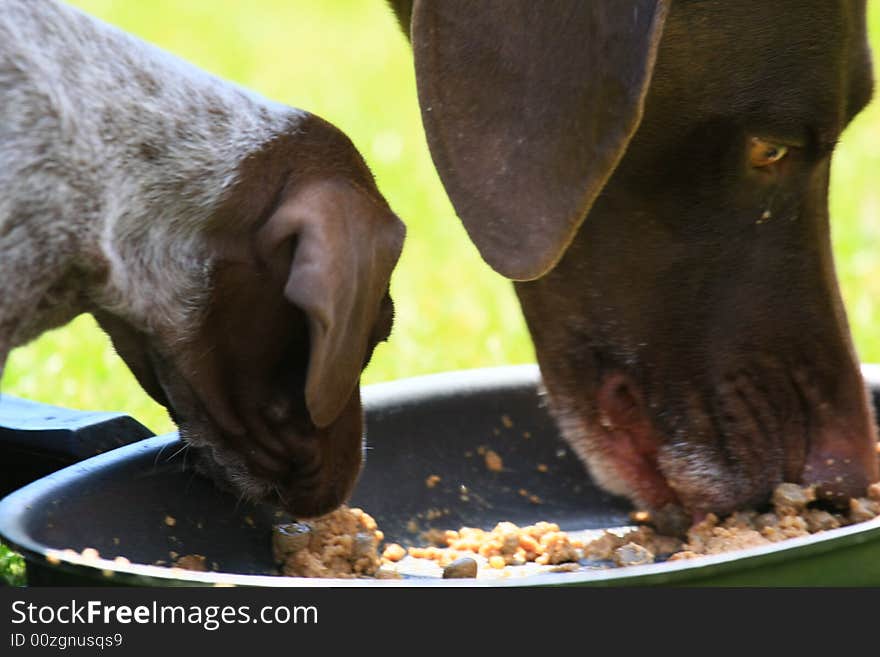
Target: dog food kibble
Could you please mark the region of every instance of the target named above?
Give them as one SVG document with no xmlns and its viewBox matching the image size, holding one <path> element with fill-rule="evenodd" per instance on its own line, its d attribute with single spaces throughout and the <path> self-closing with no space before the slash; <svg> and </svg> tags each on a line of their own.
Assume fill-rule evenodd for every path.
<svg viewBox="0 0 880 657">
<path fill-rule="evenodd" d="M 442 539 L 435 545 L 427 547 L 409 547 L 408 554 L 412 557 L 437 561 L 442 568 L 463 556 L 478 555 L 484 558 L 489 566 L 496 568 L 533 562 L 542 565 L 576 561 L 580 558 L 580 543 L 573 540 L 555 524 L 543 522 L 521 528 L 511 522 L 500 522 L 491 531 L 470 527 L 462 527 L 458 531 L 448 530 L 442 533 Z"/>
<path fill-rule="evenodd" d="M 178 557 L 174 562 L 174 566 L 183 569 L 202 572 L 207 572 L 208 568 L 206 564 L 206 557 L 198 554 L 191 554 Z"/>
<path fill-rule="evenodd" d="M 494 555 L 489 558 L 488 562 L 490 567 L 498 570 L 503 569 L 506 565 L 505 560 L 502 556 L 498 555 Z"/>
<path fill-rule="evenodd" d="M 273 536 L 272 543 L 273 553 L 276 563 L 282 563 L 287 555 L 308 547 L 310 540 L 311 528 L 308 524 L 295 522 L 280 525 L 276 525 L 273 529 Z"/>
<path fill-rule="evenodd" d="M 99 550 L 94 548 L 88 547 L 82 550 L 81 555 L 83 559 L 91 560 L 95 560 L 100 558 Z"/>
<path fill-rule="evenodd" d="M 807 506 L 811 502 L 815 501 L 815 492 L 813 488 L 809 487 L 804 487 L 791 483 L 782 483 L 775 488 L 772 497 L 772 502 L 776 512 L 780 515 L 796 515 L 802 512 Z"/>
<path fill-rule="evenodd" d="M 397 543 L 388 543 L 385 547 L 382 553 L 382 559 L 392 562 L 395 562 L 399 561 L 406 556 L 406 549 Z"/>
<path fill-rule="evenodd" d="M 378 546 L 383 537 L 373 518 L 360 509 L 343 506 L 330 514 L 307 522 L 278 525 L 273 529 L 273 553 L 283 575 L 305 577 L 346 578 L 375 575 L 381 563 L 378 553 Z"/>
<path fill-rule="evenodd" d="M 487 450 L 484 455 L 485 463 L 488 470 L 495 472 L 499 472 L 503 470 L 503 461 L 500 455 L 496 452 L 492 450 Z"/>
<path fill-rule="evenodd" d="M 814 488 L 790 483 L 782 483 L 774 491 L 772 496 L 773 512 L 738 511 L 722 519 L 712 513 L 688 529 L 685 542 L 680 549 L 667 556 L 669 560 L 687 559 L 769 544 L 872 519 L 880 515 L 880 487 L 873 483 L 868 489 L 866 497 L 851 498 L 848 514 L 838 514 L 809 506 L 816 501 Z M 597 554 L 601 558 L 607 558 L 608 546 L 621 539 L 606 531 L 606 535 L 586 547 L 584 553 Z M 651 535 L 629 533 L 625 537 L 652 550 L 649 541 L 654 539 Z"/>
<path fill-rule="evenodd" d="M 640 523 L 648 523 L 651 519 L 651 515 L 648 511 L 640 510 L 638 511 L 634 511 L 630 513 L 630 518 L 633 522 Z"/>
<path fill-rule="evenodd" d="M 593 561 L 606 561 L 618 563 L 627 554 L 617 552 L 623 547 L 629 545 L 637 545 L 643 547 L 650 553 L 650 557 L 643 555 L 643 559 L 655 560 L 659 557 L 666 557 L 682 549 L 682 540 L 657 534 L 652 527 L 642 526 L 628 532 L 620 533 L 606 531 L 598 538 L 586 544 L 583 549 L 583 557 Z M 634 553 L 631 547 L 628 552 Z"/>
<path fill-rule="evenodd" d="M 490 530 L 466 526 L 456 530 L 430 529 L 419 534 L 420 546 L 405 547 L 391 541 L 379 552 L 383 536 L 372 517 L 360 510 L 345 507 L 314 521 L 276 525 L 273 534 L 273 552 L 283 575 L 309 577 L 352 577 L 399 578 L 403 576 L 455 578 L 493 578 L 548 572 L 575 572 L 582 568 L 608 568 L 644 565 L 666 560 L 677 561 L 769 544 L 880 517 L 880 483 L 869 486 L 864 497 L 851 498 L 847 512 L 835 512 L 821 507 L 812 488 L 784 482 L 775 489 L 771 497 L 772 509 L 764 512 L 753 510 L 738 511 L 724 517 L 709 513 L 701 521 L 691 524 L 681 510 L 671 508 L 653 512 L 635 511 L 630 517 L 638 526 L 610 529 L 584 540 L 550 522 L 540 522 L 526 526 L 501 521 Z"/>
<path fill-rule="evenodd" d="M 849 514 L 851 521 L 856 522 L 866 521 L 871 519 L 880 513 L 880 503 L 871 500 L 867 498 L 851 498 L 849 502 Z"/>
<path fill-rule="evenodd" d="M 628 566 L 649 564 L 654 562 L 655 556 L 650 550 L 636 543 L 629 542 L 614 551 L 614 561 L 617 566 Z"/>
<path fill-rule="evenodd" d="M 807 524 L 808 531 L 811 533 L 837 528 L 841 526 L 841 522 L 836 516 L 829 512 L 819 509 L 807 509 L 803 517 Z"/>
<path fill-rule="evenodd" d="M 459 578 L 474 578 L 477 576 L 478 566 L 477 562 L 471 557 L 460 557 L 450 563 L 443 569 L 443 579 Z"/>
</svg>

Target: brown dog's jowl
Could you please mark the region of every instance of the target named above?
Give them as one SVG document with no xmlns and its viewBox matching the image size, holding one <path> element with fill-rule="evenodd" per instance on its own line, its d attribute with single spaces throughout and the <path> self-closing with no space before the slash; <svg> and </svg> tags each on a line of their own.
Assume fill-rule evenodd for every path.
<svg viewBox="0 0 880 657">
<path fill-rule="evenodd" d="M 488 265 L 513 280 L 536 350 L 550 405 L 563 433 L 601 484 L 648 507 L 681 505 L 696 516 L 764 502 L 775 485 L 785 480 L 815 484 L 822 497 L 833 502 L 860 493 L 877 478 L 876 431 L 839 292 L 831 250 L 827 198 L 832 152 L 841 132 L 870 99 L 873 85 L 863 1 L 837 1 L 637 0 L 614 2 L 416 2 L 392 2 L 412 41 L 420 105 L 431 154 L 457 213 Z"/>
</svg>

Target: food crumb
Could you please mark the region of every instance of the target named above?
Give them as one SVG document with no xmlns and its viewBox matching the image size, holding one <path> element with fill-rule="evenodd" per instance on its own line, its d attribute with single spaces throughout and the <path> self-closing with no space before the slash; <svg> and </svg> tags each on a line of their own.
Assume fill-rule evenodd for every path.
<svg viewBox="0 0 880 657">
<path fill-rule="evenodd" d="M 443 579 L 460 578 L 476 578 L 478 569 L 478 563 L 471 557 L 461 557 L 444 566 L 442 577 Z M 503 562 L 501 567 L 504 567 Z"/>
<path fill-rule="evenodd" d="M 851 498 L 849 502 L 849 513 L 850 519 L 854 522 L 860 522 L 870 520 L 880 514 L 880 502 L 867 498 Z"/>
<path fill-rule="evenodd" d="M 585 546 L 584 553 L 587 558 L 614 562 L 618 565 L 632 565 L 629 561 L 625 564 L 615 553 L 628 542 L 642 546 L 658 555 L 665 552 L 671 561 L 694 558 L 774 543 L 872 519 L 880 514 L 880 501 L 870 496 L 880 497 L 880 487 L 868 486 L 867 497 L 850 498 L 848 514 L 833 513 L 810 505 L 816 502 L 815 487 L 783 482 L 775 488 L 772 495 L 773 512 L 738 511 L 722 519 L 711 513 L 687 530 L 685 542 L 673 547 L 675 539 L 658 551 L 657 541 L 670 539 L 656 533 L 650 526 L 643 526 L 622 536 L 607 531 L 600 537 Z"/>
<path fill-rule="evenodd" d="M 575 572 L 579 570 L 580 566 L 577 562 L 568 562 L 553 566 L 550 570 L 550 572 L 559 573 L 571 572 Z"/>
<path fill-rule="evenodd" d="M 510 522 L 498 522 L 492 530 L 465 526 L 455 530 L 432 528 L 418 534 L 419 524 L 412 518 L 406 527 L 419 536 L 420 546 L 405 547 L 399 543 L 389 541 L 380 552 L 378 546 L 384 537 L 372 517 L 360 510 L 345 507 L 314 521 L 276 525 L 273 535 L 273 552 L 283 575 L 309 577 L 372 577 L 379 579 L 406 577 L 413 560 L 431 563 L 431 577 L 513 577 L 515 567 L 531 565 L 519 572 L 573 572 L 583 568 L 613 568 L 683 560 L 759 546 L 832 529 L 880 516 L 880 483 L 868 486 L 864 497 L 851 498 L 847 512 L 828 510 L 817 500 L 814 488 L 786 483 L 773 490 L 771 510 L 741 510 L 722 517 L 711 513 L 695 523 L 675 517 L 675 522 L 668 522 L 669 510 L 632 512 L 629 519 L 638 526 L 609 529 L 593 540 L 578 540 L 554 523 L 540 522 L 523 527 Z M 429 509 L 426 513 L 431 519 L 450 512 Z M 675 528 L 675 536 L 661 533 L 660 525 Z M 518 494 L 536 502 L 537 498 L 521 487 Z M 462 495 L 469 494 L 466 485 L 458 488 Z"/>
<path fill-rule="evenodd" d="M 506 566 L 517 566 L 532 562 L 542 565 L 555 565 L 580 559 L 582 545 L 572 539 L 554 523 L 543 522 L 523 527 L 510 522 L 500 522 L 491 531 L 473 527 L 462 527 L 458 530 L 435 530 L 431 547 L 409 547 L 408 556 L 436 561 L 442 568 L 463 556 L 473 555 L 485 558 L 491 568 L 500 569 Z"/>
<path fill-rule="evenodd" d="M 655 558 L 653 553 L 643 546 L 633 542 L 629 542 L 614 550 L 614 561 L 617 566 L 629 566 L 649 564 L 654 562 Z"/>
<path fill-rule="evenodd" d="M 385 546 L 382 555 L 382 559 L 394 562 L 399 561 L 406 556 L 406 549 L 397 543 L 390 543 Z"/>
<path fill-rule="evenodd" d="M 166 515 L 164 521 L 167 526 L 172 527 L 176 525 L 176 520 L 173 516 L 169 515 Z"/>
<path fill-rule="evenodd" d="M 494 472 L 499 472 L 503 470 L 503 461 L 500 455 L 495 451 L 490 449 L 485 452 L 484 458 L 487 469 Z"/>
<path fill-rule="evenodd" d="M 333 512 L 322 517 L 306 522 L 276 525 L 273 530 L 273 554 L 284 576 L 346 578 L 375 575 L 381 563 L 378 553 L 378 546 L 383 537 L 372 517 L 359 508 L 343 506 Z"/>
<path fill-rule="evenodd" d="M 207 572 L 206 557 L 199 554 L 190 554 L 186 555 L 183 555 L 175 559 L 173 565 L 175 567 L 187 570 L 203 572 Z"/>
<path fill-rule="evenodd" d="M 630 512 L 630 518 L 634 523 L 643 524 L 649 523 L 651 520 L 651 515 L 648 511 L 641 510 L 637 511 Z"/>
<path fill-rule="evenodd" d="M 814 487 L 803 487 L 797 484 L 791 483 L 782 483 L 775 488 L 772 497 L 772 503 L 775 510 L 778 515 L 796 515 L 804 511 L 804 510 L 809 503 L 815 501 L 816 497 Z"/>
<path fill-rule="evenodd" d="M 441 476 L 434 474 L 427 476 L 425 481 L 425 485 L 429 488 L 434 488 L 441 480 Z"/>
</svg>

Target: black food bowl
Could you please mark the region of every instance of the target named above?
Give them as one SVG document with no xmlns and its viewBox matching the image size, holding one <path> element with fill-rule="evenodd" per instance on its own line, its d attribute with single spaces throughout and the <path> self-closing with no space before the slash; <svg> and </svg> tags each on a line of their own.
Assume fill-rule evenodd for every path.
<svg viewBox="0 0 880 657">
<path fill-rule="evenodd" d="M 460 580 L 413 576 L 399 580 L 361 579 L 309 579 L 276 576 L 270 548 L 271 526 L 280 520 L 275 509 L 251 505 L 219 490 L 184 467 L 185 452 L 175 434 L 139 441 L 75 464 L 19 489 L 0 502 L 0 536 L 25 556 L 31 585 L 96 585 L 404 586 L 671 585 L 846 586 L 880 585 L 880 519 L 767 546 L 696 559 L 614 569 L 582 568 L 573 572 L 546 572 L 520 577 Z M 502 520 L 524 525 L 547 520 L 570 532 L 630 525 L 628 502 L 599 490 L 558 433 L 542 402 L 539 373 L 535 366 L 516 366 L 440 374 L 365 387 L 363 395 L 367 418 L 368 446 L 366 464 L 349 505 L 361 507 L 376 519 L 387 540 L 413 546 L 427 528 L 456 529 L 464 525 L 490 529 Z M 168 568 L 176 555 L 204 554 L 212 573 Z M 876 369 L 865 365 L 865 373 L 874 390 L 880 390 Z M 489 449 L 499 455 L 501 468 L 487 467 L 485 454 Z M 96 561 L 81 555 L 86 548 L 94 548 L 102 557 Z M 113 561 L 123 555 L 130 563 Z"/>
</svg>

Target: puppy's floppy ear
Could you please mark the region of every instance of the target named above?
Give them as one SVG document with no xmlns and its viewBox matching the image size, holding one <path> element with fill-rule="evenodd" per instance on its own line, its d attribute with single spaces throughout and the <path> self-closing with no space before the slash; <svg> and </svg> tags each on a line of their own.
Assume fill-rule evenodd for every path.
<svg viewBox="0 0 880 657">
<path fill-rule="evenodd" d="M 667 0 L 448 0 L 438 1 L 416 0 L 412 15 L 411 34 L 419 98 L 429 147 L 442 181 L 464 226 L 486 262 L 504 276 L 517 280 L 535 279 L 550 270 L 563 254 L 606 180 L 610 177 L 638 125 L 668 5 Z"/>
<path fill-rule="evenodd" d="M 274 212 L 257 236 L 262 253 L 277 253 L 292 245 L 294 249 L 284 291 L 285 297 L 307 314 L 310 338 L 310 354 L 305 386 L 306 404 L 314 425 L 325 428 L 337 418 L 348 402 L 359 380 L 382 299 L 387 292 L 392 271 L 400 255 L 405 231 L 404 226 L 377 194 L 341 179 L 323 179 L 301 184 Z"/>
</svg>

